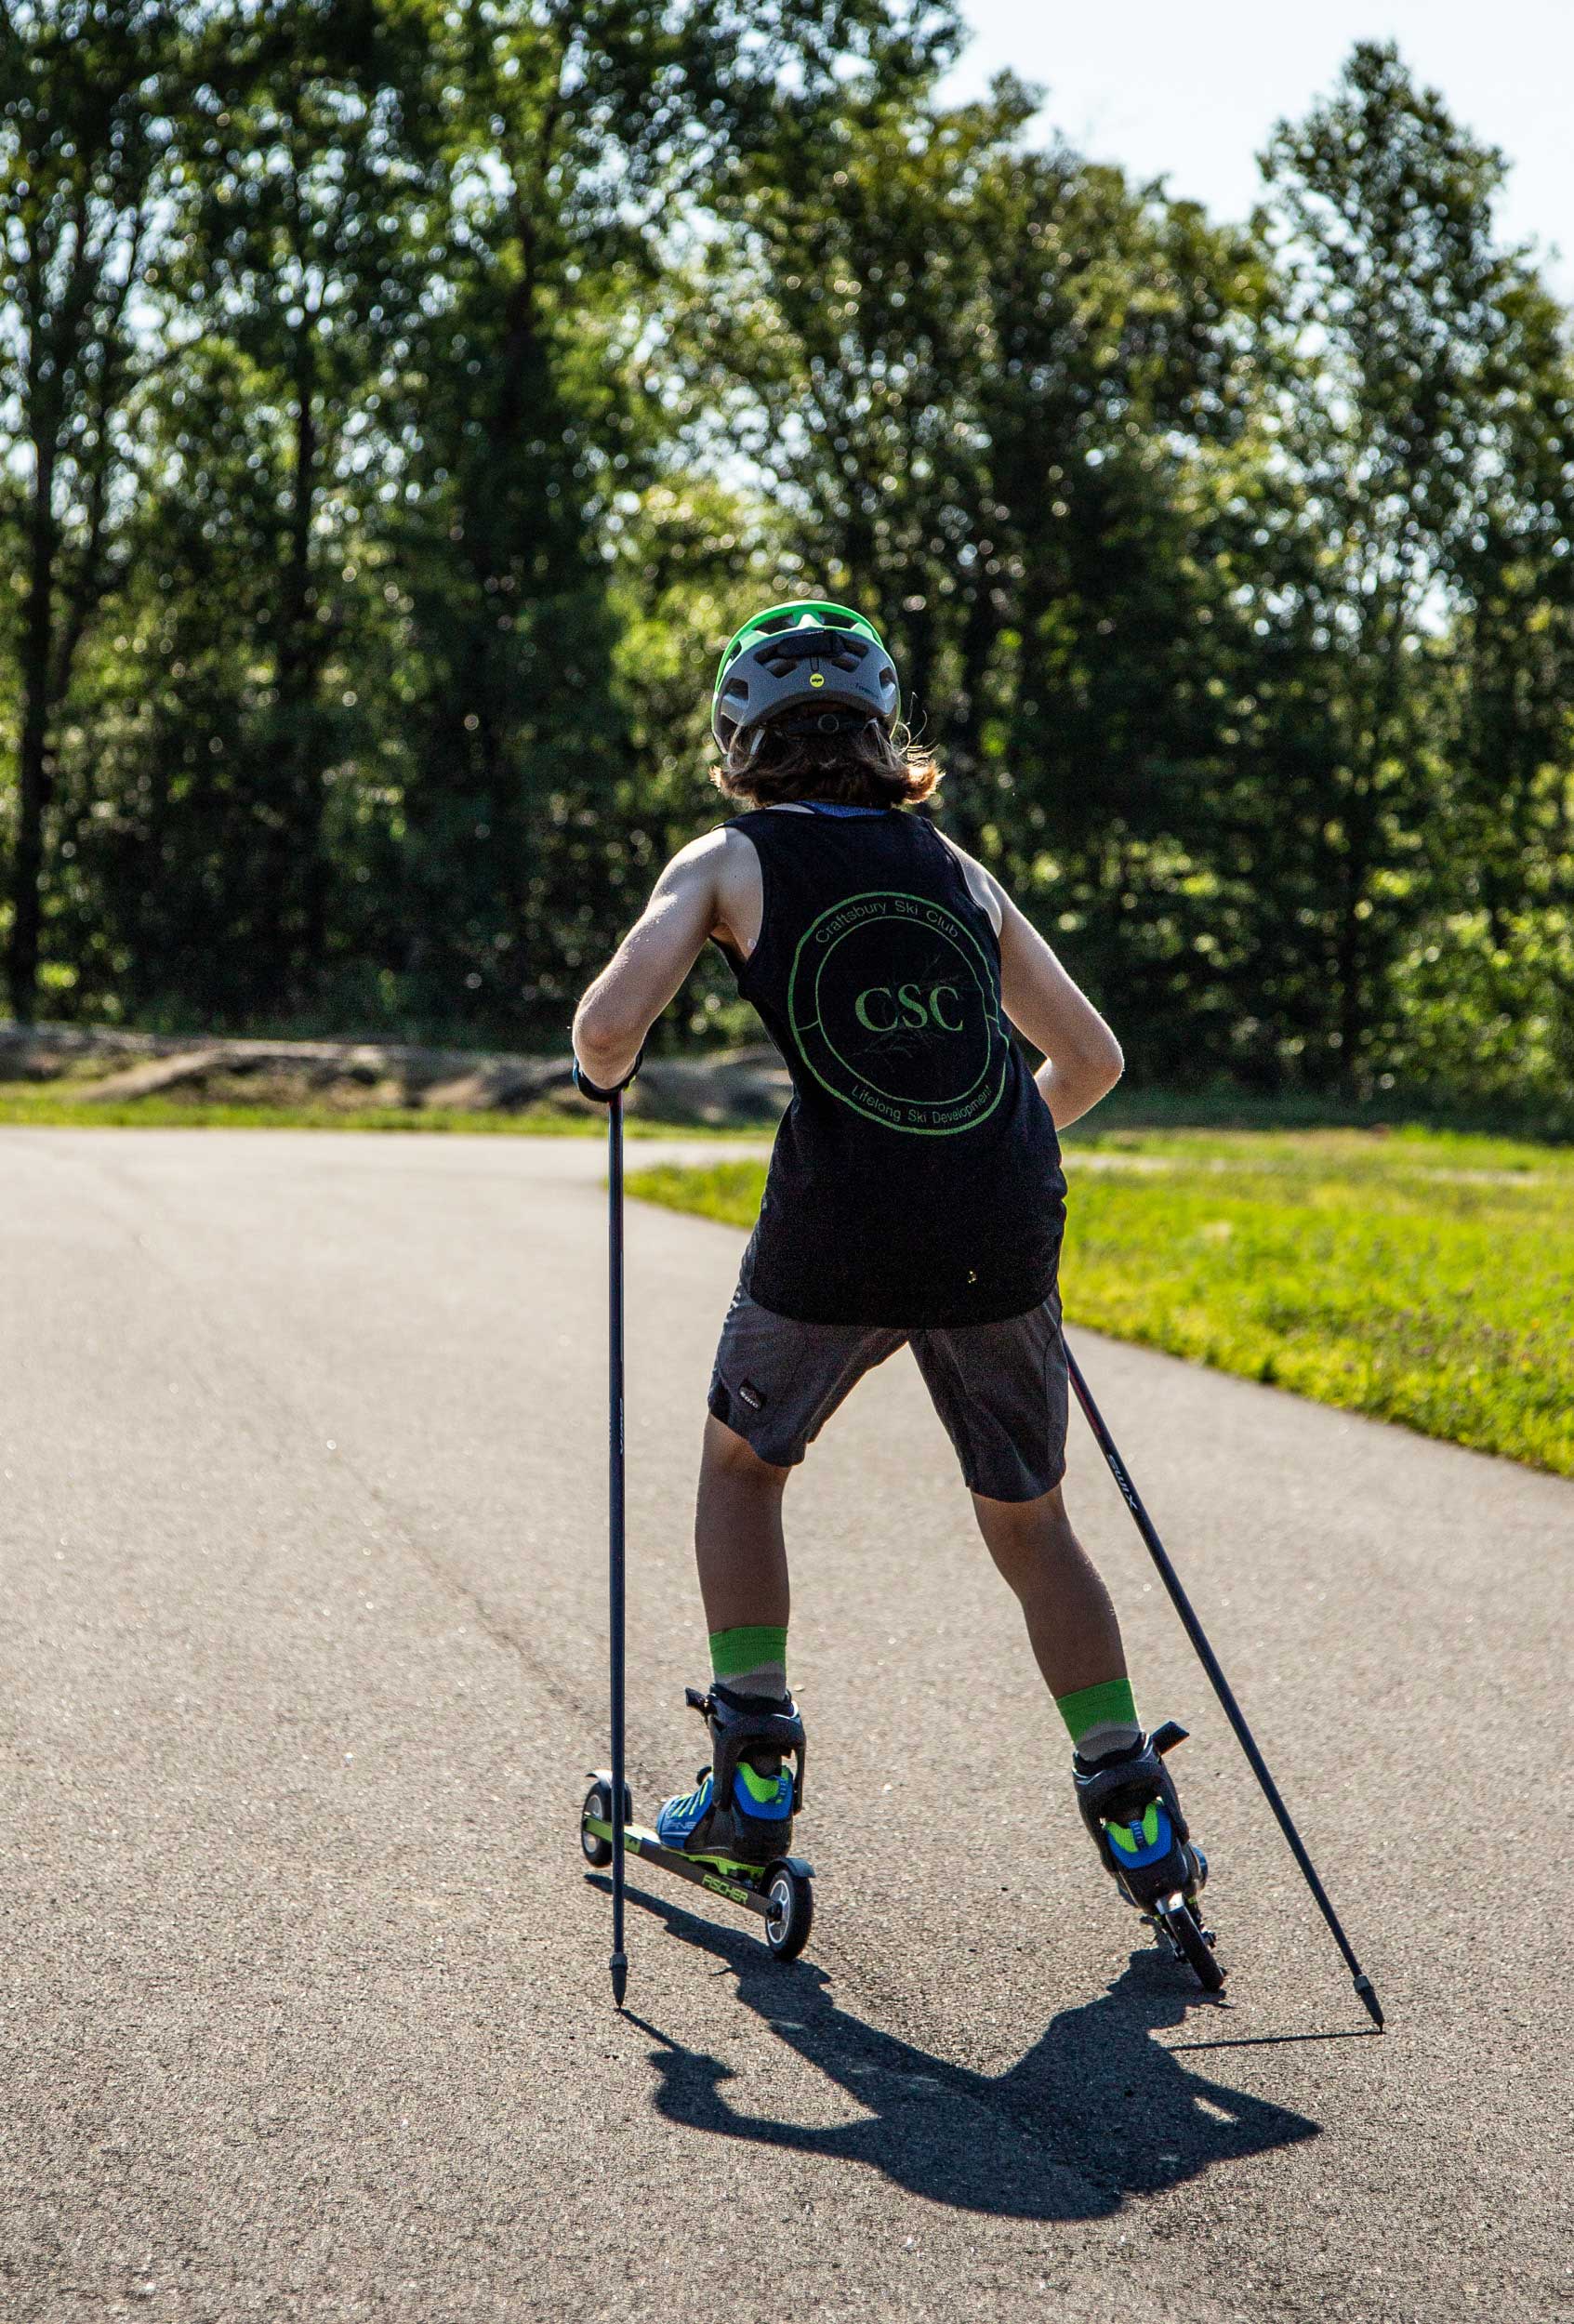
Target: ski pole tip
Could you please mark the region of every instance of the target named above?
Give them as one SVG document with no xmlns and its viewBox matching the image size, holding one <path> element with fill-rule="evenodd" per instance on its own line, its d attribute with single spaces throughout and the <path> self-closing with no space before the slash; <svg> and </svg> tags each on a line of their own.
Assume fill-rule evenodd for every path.
<svg viewBox="0 0 1574 2324">
<path fill-rule="evenodd" d="M 621 2010 L 623 2006 L 627 1988 L 628 1975 L 628 1960 L 625 1952 L 617 1951 L 611 1956 L 609 1964 L 615 2003 Z"/>
<path fill-rule="evenodd" d="M 1377 2028 L 1382 2031 L 1385 2024 L 1384 2014 L 1369 1977 L 1364 1973 L 1356 1975 L 1354 1980 L 1355 1990 L 1359 1997 Z"/>
</svg>

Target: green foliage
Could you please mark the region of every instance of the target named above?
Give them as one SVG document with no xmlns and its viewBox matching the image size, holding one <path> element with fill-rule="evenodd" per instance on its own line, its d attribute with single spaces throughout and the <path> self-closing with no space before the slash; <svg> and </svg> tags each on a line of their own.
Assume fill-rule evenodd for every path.
<svg viewBox="0 0 1574 2324">
<path fill-rule="evenodd" d="M 364 931 L 355 894 L 387 826 L 355 780 L 375 741 L 367 697 L 390 677 L 383 587 L 365 534 L 388 465 L 378 431 L 382 392 L 420 300 L 425 277 L 413 218 L 424 186 L 391 73 L 401 61 L 372 12 L 333 7 L 218 22 L 195 59 L 161 258 L 149 281 L 174 358 L 149 394 L 149 468 L 158 485 L 133 512 L 116 635 L 100 669 L 98 712 L 69 761 L 61 823 L 78 872 L 67 888 L 83 1001 L 116 999 L 134 1014 L 169 1003 L 231 1016 L 306 1006 L 336 957 L 351 958 Z"/>
<path fill-rule="evenodd" d="M 1417 1131 L 1382 1140 L 1358 1131 L 1299 1133 L 1136 1134 L 1084 1141 L 1072 1150 L 1064 1289 L 1067 1320 L 1451 1441 L 1574 1476 L 1574 1348 L 1567 1325 L 1574 1305 L 1574 1156 L 1563 1149 Z M 631 1194 L 740 1226 L 752 1224 L 763 1184 L 764 1164 L 729 1161 L 699 1169 L 661 1166 L 630 1174 Z"/>
<path fill-rule="evenodd" d="M 7 888 L 7 971 L 17 1015 L 33 1013 L 47 905 L 45 877 L 60 729 L 72 710 L 83 646 L 121 578 L 120 518 L 136 473 L 143 392 L 156 363 L 138 329 L 137 306 L 151 271 L 187 71 L 178 11 L 152 0 L 68 0 L 28 6 L 0 14 L 0 535 L 15 599 L 4 630 L 10 659 L 3 693 L 11 710 L 14 771 Z"/>
<path fill-rule="evenodd" d="M 1358 1088 L 1395 1052 L 1398 960 L 1439 901 L 1425 852 L 1450 840 L 1449 760 L 1463 758 L 1463 739 L 1448 736 L 1449 670 L 1459 648 L 1446 619 L 1487 502 L 1514 490 L 1514 446 L 1501 425 L 1503 387 L 1567 365 L 1554 337 L 1525 331 L 1526 269 L 1493 242 L 1491 203 L 1502 175 L 1501 158 L 1461 131 L 1434 94 L 1415 88 L 1391 46 L 1360 46 L 1336 95 L 1274 138 L 1266 156 L 1271 227 L 1287 290 L 1269 338 L 1274 365 L 1263 425 L 1273 436 L 1255 510 L 1271 555 L 1258 597 L 1267 623 L 1296 637 L 1300 648 L 1288 689 L 1263 689 L 1255 714 L 1263 746 L 1286 767 L 1272 819 L 1274 925 L 1258 929 L 1253 968 L 1263 985 L 1290 986 L 1296 973 L 1283 939 L 1315 961 L 1324 1006 L 1306 1010 L 1303 1055 L 1310 1077 Z"/>
<path fill-rule="evenodd" d="M 715 819 L 705 695 L 715 652 L 752 604 L 829 591 L 880 614 L 901 662 L 912 715 L 948 769 L 940 816 L 999 871 L 1117 1023 L 1138 1081 L 1554 1106 L 1574 1084 L 1574 385 L 1566 315 L 1492 221 L 1501 166 L 1383 46 L 1358 46 L 1333 93 L 1270 141 L 1259 217 L 1232 229 L 1034 134 L 1039 95 L 1007 76 L 972 105 L 938 103 L 958 20 L 921 0 L 29 0 L 0 26 L 0 191 L 6 195 L 0 407 L 0 828 L 13 1008 L 182 1025 L 318 1023 L 460 1040 L 561 1041 L 575 996 L 673 848 Z M 708 959 L 670 1015 L 667 1037 L 740 1037 L 749 1026 L 723 969 Z"/>
</svg>

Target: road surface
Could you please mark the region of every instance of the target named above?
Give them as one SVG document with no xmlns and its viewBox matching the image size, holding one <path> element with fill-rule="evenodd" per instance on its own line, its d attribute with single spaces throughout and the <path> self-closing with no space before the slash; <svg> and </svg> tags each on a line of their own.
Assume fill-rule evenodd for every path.
<svg viewBox="0 0 1574 2324">
<path fill-rule="evenodd" d="M 0 2310 L 3 2319 L 681 2319 L 1067 2317 L 1078 2324 L 1550 2317 L 1567 2296 L 1567 1817 L 1562 1757 L 1574 1486 L 1085 1335 L 1082 1359 L 1390 2015 L 1382 2039 L 1368 2022 L 1078 1419 L 1067 1495 L 1122 1606 L 1141 1706 L 1194 1728 L 1175 1769 L 1209 1854 L 1227 2000 L 1211 2004 L 1135 1939 L 1075 1819 L 1059 1737 L 908 1357 L 863 1386 L 792 1486 L 793 1677 L 813 1732 L 803 1847 L 818 1867 L 815 1940 L 798 1968 L 775 1967 L 741 1917 L 635 1870 L 628 2015 L 609 2005 L 607 1900 L 575 1843 L 584 1770 L 604 1757 L 604 1207 L 597 1147 L 561 1140 L 0 1129 L 0 1901 L 6 2010 Z M 644 1814 L 703 1756 L 681 1689 L 707 1670 L 686 1537 L 704 1388 L 742 1238 L 714 1224 L 636 1206 L 629 1220 L 630 1780 Z"/>
</svg>

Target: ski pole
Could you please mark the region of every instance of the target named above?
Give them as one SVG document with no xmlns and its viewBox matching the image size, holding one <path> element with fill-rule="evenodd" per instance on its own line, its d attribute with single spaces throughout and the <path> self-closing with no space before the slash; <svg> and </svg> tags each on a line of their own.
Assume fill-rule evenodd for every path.
<svg viewBox="0 0 1574 2324">
<path fill-rule="evenodd" d="M 609 1565 L 613 1948 L 609 1964 L 615 2003 L 621 2009 L 627 1988 L 628 1962 L 624 1944 L 625 1867 L 625 1534 L 623 1109 L 622 1092 L 614 1092 L 609 1104 Z"/>
<path fill-rule="evenodd" d="M 1383 2014 L 1374 1990 L 1348 1940 L 1195 1612 L 1091 1394 L 1070 1346 L 1065 1347 L 1069 1377 L 1078 1403 L 1201 1663 L 1316 1903 L 1352 1974 L 1356 1991 L 1379 2030 L 1384 2026 Z"/>
</svg>

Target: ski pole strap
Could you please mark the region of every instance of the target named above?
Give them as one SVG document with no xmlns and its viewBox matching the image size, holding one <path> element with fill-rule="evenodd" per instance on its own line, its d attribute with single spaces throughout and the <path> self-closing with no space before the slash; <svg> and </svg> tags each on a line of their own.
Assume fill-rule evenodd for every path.
<svg viewBox="0 0 1574 2324">
<path fill-rule="evenodd" d="M 576 1056 L 573 1059 L 572 1075 L 573 1085 L 579 1093 L 591 1102 L 610 1104 L 613 1098 L 629 1086 L 636 1076 L 643 1062 L 645 1044 L 642 1043 L 639 1052 L 628 1074 L 616 1084 L 604 1088 L 592 1081 L 585 1073 Z"/>
</svg>

